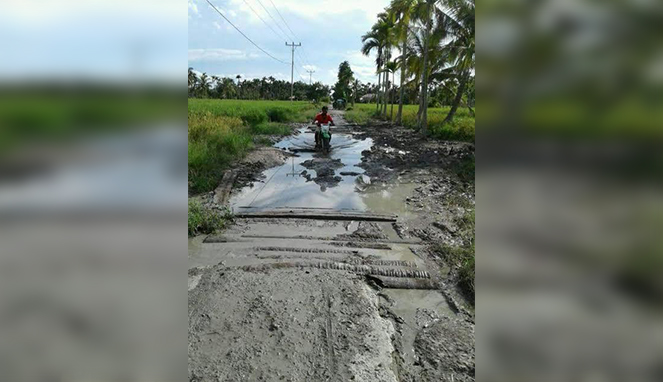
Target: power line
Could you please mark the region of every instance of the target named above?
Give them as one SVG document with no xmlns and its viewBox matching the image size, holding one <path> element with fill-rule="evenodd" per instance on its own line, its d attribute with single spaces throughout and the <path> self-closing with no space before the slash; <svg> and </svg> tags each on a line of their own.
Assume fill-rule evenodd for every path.
<svg viewBox="0 0 663 382">
<path fill-rule="evenodd" d="M 269 0 L 270 2 L 285 25 L 290 32 L 294 40 L 301 40 L 292 30 L 289 25 L 276 6 L 273 2 L 272 0 Z M 303 58 L 300 54 L 300 59 L 306 63 L 307 65 L 312 66 L 314 66 L 310 64 L 310 59 L 306 53 L 302 50 L 304 56 Z M 282 27 L 281 30 L 283 30 Z M 278 27 L 278 22 L 277 25 Z"/>
<path fill-rule="evenodd" d="M 257 0 L 260 5 L 265 11 L 275 24 L 283 33 L 284 36 L 286 36 L 286 40 L 290 39 L 287 35 L 287 33 L 280 25 L 267 9 L 262 3 L 260 0 Z"/>
<path fill-rule="evenodd" d="M 269 0 L 270 2 L 273 6 L 277 13 L 288 29 L 291 33 L 293 37 L 293 38 L 298 39 L 297 37 L 283 17 L 278 9 L 275 5 L 272 0 Z"/>
<path fill-rule="evenodd" d="M 295 67 L 295 71 L 297 72 L 299 76 L 299 80 L 297 81 L 301 81 L 302 79 L 302 75 L 297 68 L 298 67 Z"/>
<path fill-rule="evenodd" d="M 309 66 L 314 66 L 310 64 L 310 62 L 303 57 L 299 52 L 298 50 L 297 53 L 301 61 L 305 64 Z M 301 67 L 305 69 L 303 66 Z"/>
<path fill-rule="evenodd" d="M 238 28 L 213 4 L 208 0 L 205 1 L 212 7 L 232 26 L 245 38 L 250 42 L 257 48 L 270 57 L 275 60 L 279 62 L 287 65 L 288 63 L 277 58 L 273 56 L 255 43 Z"/>
<path fill-rule="evenodd" d="M 280 37 L 286 39 L 284 40 L 289 40 L 290 38 L 285 31 L 278 22 L 264 6 L 260 0 L 257 0 L 260 5 L 265 11 L 276 25 L 282 33 L 278 32 L 261 17 L 257 12 L 247 1 L 248 0 L 243 0 L 255 15 L 268 27 L 276 34 Z M 314 66 L 310 64 L 309 60 L 305 59 L 300 53 L 297 49 L 296 53 L 300 58 L 302 62 L 303 62 L 309 66 Z"/>
<path fill-rule="evenodd" d="M 250 4 L 247 0 L 243 0 L 244 2 L 257 17 L 268 27 L 277 35 L 280 37 L 278 38 L 283 38 L 286 40 L 288 40 L 288 38 L 286 36 L 285 39 L 282 34 L 278 32 L 261 17 Z"/>
<path fill-rule="evenodd" d="M 277 21 L 272 17 L 272 19 L 277 25 L 282 32 L 279 32 L 276 30 L 260 16 L 247 0 L 242 0 L 258 18 L 273 32 L 281 38 L 285 40 L 289 40 L 289 36 L 284 36 L 285 31 L 279 26 Z M 296 53 L 300 58 L 303 62 L 309 66 L 312 66 L 309 61 L 302 56 L 298 50 Z M 271 16 L 268 11 L 262 4 L 259 0 L 258 1 L 266 12 Z M 304 69 L 306 68 L 301 67 Z"/>
</svg>

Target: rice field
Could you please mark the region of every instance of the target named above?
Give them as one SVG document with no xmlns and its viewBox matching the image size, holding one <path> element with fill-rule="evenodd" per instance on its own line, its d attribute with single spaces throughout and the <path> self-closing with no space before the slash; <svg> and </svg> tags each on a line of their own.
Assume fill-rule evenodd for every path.
<svg viewBox="0 0 663 382">
<path fill-rule="evenodd" d="M 302 122 L 313 119 L 318 107 L 307 102 L 227 100 L 188 99 L 188 173 L 190 194 L 196 194 L 213 190 L 218 184 L 224 172 L 231 162 L 244 156 L 247 151 L 252 148 L 257 137 L 261 135 L 288 135 L 291 130 L 284 122 Z"/>
</svg>

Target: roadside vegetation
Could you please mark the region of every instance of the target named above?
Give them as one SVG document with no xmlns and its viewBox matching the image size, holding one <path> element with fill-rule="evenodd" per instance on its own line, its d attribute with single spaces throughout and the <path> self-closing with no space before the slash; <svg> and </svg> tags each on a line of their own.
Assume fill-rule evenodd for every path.
<svg viewBox="0 0 663 382">
<path fill-rule="evenodd" d="M 474 304 L 475 284 L 475 206 L 468 206 L 463 214 L 455 219 L 455 223 L 458 229 L 457 234 L 461 241 L 460 245 L 454 246 L 444 243 L 438 243 L 433 246 L 433 252 L 449 267 L 450 275 L 456 282 L 461 292 L 470 303 Z M 453 197 L 446 202 L 451 205 L 458 205 L 460 197 Z"/>
<path fill-rule="evenodd" d="M 19 149 L 29 144 L 40 143 L 53 144 L 96 134 L 125 132 L 148 127 L 159 127 L 164 121 L 168 122 L 184 117 L 184 110 L 176 93 L 167 89 L 163 93 L 153 92 L 148 89 L 125 89 L 108 86 L 87 87 L 72 85 L 71 89 L 45 85 L 38 88 L 16 89 L 8 88 L 0 91 L 0 153 L 6 153 L 11 150 Z"/>
<path fill-rule="evenodd" d="M 228 166 L 231 162 L 240 158 L 257 143 L 266 142 L 261 136 L 290 134 L 292 130 L 285 122 L 303 122 L 312 119 L 317 109 L 316 105 L 306 102 L 272 101 L 214 100 L 188 99 L 188 156 L 189 194 L 196 194 L 213 190 L 218 184 Z"/>
<path fill-rule="evenodd" d="M 398 125 L 405 120 L 404 106 L 409 102 L 405 98 L 406 89 L 418 91 L 416 98 L 418 105 L 416 116 L 416 127 L 423 135 L 428 135 L 430 126 L 453 125 L 459 110 L 463 105 L 469 108 L 474 104 L 475 30 L 475 0 L 393 0 L 383 13 L 378 14 L 378 20 L 362 38 L 363 45 L 360 51 L 365 55 L 376 54 L 376 71 L 378 75 L 378 91 L 375 98 L 377 114 L 384 118 L 391 113 L 387 105 L 398 103 L 394 119 Z M 449 107 L 440 124 L 435 120 L 429 120 L 429 107 L 436 98 Z M 396 103 L 395 74 L 398 70 L 400 75 L 400 83 Z"/>
<path fill-rule="evenodd" d="M 232 221 L 232 216 L 229 211 L 220 211 L 211 209 L 203 206 L 198 202 L 193 200 L 189 200 L 188 205 L 188 236 L 194 236 L 202 234 L 211 234 L 226 227 L 228 223 Z"/>
<path fill-rule="evenodd" d="M 428 108 L 428 127 L 430 136 L 437 139 L 474 142 L 475 136 L 475 119 L 468 108 L 459 108 L 454 118 L 451 122 L 445 122 L 446 115 L 449 113 L 450 106 L 442 107 Z M 367 124 L 373 119 L 395 121 L 395 115 L 392 119 L 389 115 L 385 117 L 379 115 L 374 104 L 355 104 L 350 110 L 346 111 L 345 117 L 348 121 L 360 124 Z M 403 105 L 402 118 L 402 125 L 408 128 L 417 129 L 417 119 L 418 105 Z"/>
</svg>

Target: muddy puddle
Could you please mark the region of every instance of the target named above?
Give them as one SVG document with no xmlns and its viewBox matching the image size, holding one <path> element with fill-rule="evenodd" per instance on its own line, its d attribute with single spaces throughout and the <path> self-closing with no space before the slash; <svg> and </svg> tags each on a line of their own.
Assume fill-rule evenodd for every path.
<svg viewBox="0 0 663 382">
<path fill-rule="evenodd" d="M 231 198 L 230 205 L 234 211 L 255 211 L 279 208 L 311 208 L 368 211 L 382 213 L 393 213 L 400 215 L 409 213 L 403 200 L 414 192 L 415 184 L 396 184 L 374 189 L 371 185 L 371 179 L 364 174 L 364 169 L 356 166 L 361 163 L 362 151 L 371 149 L 374 140 L 367 138 L 363 140 L 354 139 L 351 134 L 337 133 L 332 136 L 332 151 L 328 154 L 314 152 L 315 141 L 313 133 L 306 128 L 302 128 L 297 135 L 287 137 L 273 146 L 298 154 L 282 165 L 264 171 L 262 180 L 242 189 Z"/>
<path fill-rule="evenodd" d="M 416 356 L 414 346 L 415 339 L 418 331 L 429 326 L 443 317 L 454 317 L 456 314 L 452 311 L 443 295 L 437 291 L 433 290 L 386 289 L 381 292 L 387 298 L 387 305 L 392 312 L 402 319 L 403 326 L 402 337 L 402 354 L 408 364 L 412 364 L 416 362 Z"/>
</svg>

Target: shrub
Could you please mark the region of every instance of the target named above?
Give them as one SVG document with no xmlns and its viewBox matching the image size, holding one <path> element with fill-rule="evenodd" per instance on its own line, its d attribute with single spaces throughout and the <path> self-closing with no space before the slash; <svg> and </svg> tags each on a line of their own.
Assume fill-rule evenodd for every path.
<svg viewBox="0 0 663 382">
<path fill-rule="evenodd" d="M 285 122 L 288 120 L 288 116 L 289 114 L 287 110 L 279 108 L 272 108 L 267 110 L 267 115 L 270 121 L 273 122 Z"/>
<path fill-rule="evenodd" d="M 222 212 L 204 207 L 199 203 L 189 199 L 188 208 L 188 235 L 193 236 L 203 234 L 210 234 L 224 228 L 232 218 L 228 210 Z"/>
<path fill-rule="evenodd" d="M 267 112 L 263 110 L 253 109 L 249 109 L 243 111 L 241 115 L 241 119 L 249 125 L 254 126 L 268 121 L 268 117 Z"/>
</svg>

